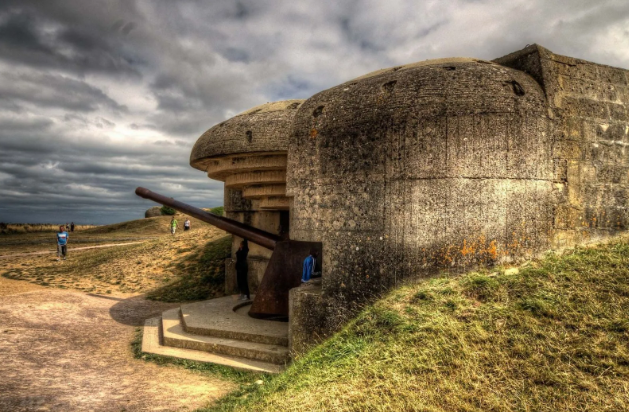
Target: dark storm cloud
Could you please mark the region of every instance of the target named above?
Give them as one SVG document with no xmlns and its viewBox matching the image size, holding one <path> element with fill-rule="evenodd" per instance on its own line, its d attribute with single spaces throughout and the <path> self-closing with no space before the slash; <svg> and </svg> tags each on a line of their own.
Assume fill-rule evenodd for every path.
<svg viewBox="0 0 629 412">
<path fill-rule="evenodd" d="M 319 91 L 374 70 L 430 58 L 464 56 L 492 59 L 524 47 L 528 43 L 538 42 L 555 52 L 629 68 L 629 3 L 624 0 L 549 2 L 540 0 L 419 2 L 408 0 L 351 0 L 342 2 L 261 0 L 173 1 L 124 0 L 95 1 L 61 0 L 54 1 L 4 0 L 0 3 L 0 221 L 77 221 L 101 223 L 137 218 L 152 204 L 132 194 L 139 184 L 201 207 L 222 204 L 222 183 L 213 181 L 187 164 L 191 147 L 200 134 L 213 125 L 258 104 L 281 99 L 306 98 Z"/>
<path fill-rule="evenodd" d="M 0 78 L 4 79 L 0 84 L 0 99 L 19 103 L 30 103 L 39 106 L 63 108 L 72 111 L 94 111 L 102 107 L 106 107 L 116 110 L 126 110 L 125 106 L 119 104 L 108 96 L 101 90 L 81 80 L 74 79 L 59 75 L 37 72 L 13 72 L 5 71 L 0 73 Z"/>
</svg>

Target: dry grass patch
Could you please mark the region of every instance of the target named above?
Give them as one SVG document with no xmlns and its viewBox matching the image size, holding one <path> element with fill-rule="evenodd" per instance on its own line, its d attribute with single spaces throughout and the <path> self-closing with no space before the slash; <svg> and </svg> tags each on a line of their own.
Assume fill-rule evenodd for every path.
<svg viewBox="0 0 629 412">
<path fill-rule="evenodd" d="M 179 233 L 174 237 L 168 233 L 168 217 L 159 217 L 94 228 L 70 237 L 68 260 L 57 263 L 55 255 L 27 256 L 3 260 L 4 267 L 0 274 L 9 279 L 24 280 L 44 286 L 72 289 L 101 294 L 130 294 L 145 293 L 158 290 L 151 295 L 156 299 L 164 298 L 169 301 L 202 299 L 217 294 L 222 295 L 222 288 L 217 287 L 218 282 L 224 282 L 223 262 L 226 255 L 218 256 L 223 249 L 213 247 L 213 241 L 225 238 L 225 233 L 207 224 L 195 220 L 190 231 Z M 138 236 L 144 236 L 142 243 L 128 244 L 108 248 L 73 251 L 72 247 L 85 245 L 85 243 L 78 244 L 77 240 L 95 239 L 104 242 L 116 243 L 123 239 L 135 240 Z M 15 235 L 9 240 L 15 243 L 35 239 L 31 235 Z M 9 250 L 16 250 L 20 243 L 5 247 Z M 216 252 L 208 254 L 208 249 Z M 219 264 L 212 259 L 221 260 Z"/>
<path fill-rule="evenodd" d="M 0 223 L 0 235 L 13 234 L 38 233 L 46 232 L 47 233 L 53 232 L 57 232 L 59 228 L 62 224 L 52 224 L 30 223 L 16 223 L 12 224 Z M 75 232 L 86 230 L 96 227 L 95 225 L 75 225 Z"/>
</svg>

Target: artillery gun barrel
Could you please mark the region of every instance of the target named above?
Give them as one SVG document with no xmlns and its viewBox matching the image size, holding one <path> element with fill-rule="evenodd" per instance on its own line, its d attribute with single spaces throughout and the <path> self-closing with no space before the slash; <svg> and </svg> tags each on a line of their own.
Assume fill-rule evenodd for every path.
<svg viewBox="0 0 629 412">
<path fill-rule="evenodd" d="M 277 243 L 283 239 L 280 236 L 255 228 L 231 219 L 215 215 L 189 205 L 151 191 L 143 187 L 139 187 L 134 191 L 138 196 L 149 199 L 161 204 L 208 223 L 218 228 L 262 246 L 271 250 L 275 249 Z"/>
</svg>

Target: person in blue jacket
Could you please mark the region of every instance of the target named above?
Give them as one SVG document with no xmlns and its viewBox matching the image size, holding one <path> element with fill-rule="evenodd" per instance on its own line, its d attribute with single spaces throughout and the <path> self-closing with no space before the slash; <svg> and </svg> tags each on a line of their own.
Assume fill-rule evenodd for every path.
<svg viewBox="0 0 629 412">
<path fill-rule="evenodd" d="M 311 278 L 312 275 L 315 271 L 316 265 L 316 259 L 318 255 L 316 250 L 312 249 L 309 256 L 304 259 L 303 266 L 302 277 L 301 282 L 304 283 L 308 282 Z"/>
<path fill-rule="evenodd" d="M 67 249 L 68 233 L 64 230 L 64 226 L 61 225 L 57 234 L 57 250 L 58 256 L 57 260 L 58 262 L 62 257 L 65 261 L 67 253 Z"/>
</svg>

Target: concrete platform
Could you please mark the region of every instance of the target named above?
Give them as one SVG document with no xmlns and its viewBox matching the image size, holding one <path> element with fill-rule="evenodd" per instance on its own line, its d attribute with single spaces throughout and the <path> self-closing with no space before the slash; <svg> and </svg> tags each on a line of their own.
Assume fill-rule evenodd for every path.
<svg viewBox="0 0 629 412">
<path fill-rule="evenodd" d="M 258 372 L 271 373 L 275 374 L 283 371 L 284 367 L 280 365 L 232 356 L 204 352 L 196 350 L 186 349 L 165 346 L 160 342 L 161 330 L 161 318 L 158 317 L 149 319 L 145 321 L 144 331 L 142 343 L 142 352 L 171 357 L 187 359 L 202 362 L 212 363 L 247 371 Z"/>
<path fill-rule="evenodd" d="M 162 313 L 162 324 L 163 342 L 165 346 L 205 351 L 213 353 L 239 357 L 283 365 L 289 361 L 288 346 L 269 344 L 248 340 L 235 339 L 204 335 L 190 333 L 185 330 L 180 320 L 180 309 L 173 309 Z M 248 338 L 252 338 L 256 335 L 250 333 L 242 335 Z M 213 321 L 214 328 L 218 328 L 220 325 Z M 233 326 L 238 322 L 227 323 Z M 244 317 L 234 314 L 240 318 Z"/>
<path fill-rule="evenodd" d="M 181 305 L 181 316 L 183 329 L 190 334 L 210 336 L 227 339 L 231 339 L 270 345 L 288 346 L 288 323 L 276 321 L 256 319 L 252 318 L 247 315 L 251 302 L 239 302 L 231 296 L 188 304 Z"/>
<path fill-rule="evenodd" d="M 288 322 L 283 322 L 255 319 L 248 316 L 251 301 L 242 302 L 231 296 L 188 304 L 163 312 L 161 317 L 147 320 L 144 329 L 143 348 L 144 352 L 217 364 L 257 372 L 280 373 L 290 361 L 288 346 Z"/>
</svg>

